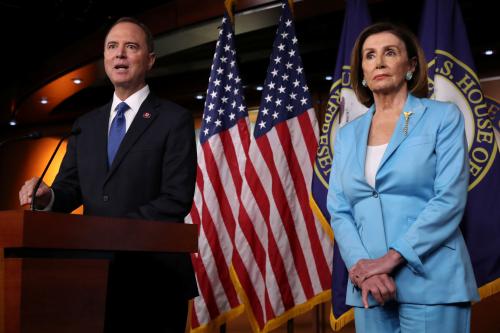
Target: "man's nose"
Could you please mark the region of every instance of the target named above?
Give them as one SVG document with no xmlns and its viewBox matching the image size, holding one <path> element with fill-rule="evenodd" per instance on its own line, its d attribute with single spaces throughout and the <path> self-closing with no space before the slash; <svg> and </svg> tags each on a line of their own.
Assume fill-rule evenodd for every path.
<svg viewBox="0 0 500 333">
<path fill-rule="evenodd" d="M 116 49 L 116 57 L 119 58 L 124 58 L 126 56 L 125 47 L 124 47 L 121 46 Z"/>
</svg>

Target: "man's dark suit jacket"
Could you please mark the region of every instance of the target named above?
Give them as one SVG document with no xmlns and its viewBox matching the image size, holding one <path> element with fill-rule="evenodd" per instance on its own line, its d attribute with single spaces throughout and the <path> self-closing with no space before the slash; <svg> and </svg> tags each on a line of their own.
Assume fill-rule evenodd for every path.
<svg viewBox="0 0 500 333">
<path fill-rule="evenodd" d="M 196 150 L 193 121 L 190 112 L 173 103 L 159 99 L 150 93 L 139 109 L 120 146 L 112 165 L 108 169 L 107 154 L 108 128 L 111 102 L 77 119 L 73 128 L 81 128 L 81 133 L 69 139 L 66 153 L 57 176 L 52 186 L 55 196 L 53 211 L 70 212 L 82 204 L 86 215 L 121 217 L 177 222 L 182 223 L 191 208 L 195 184 L 196 168 Z M 163 286 L 182 298 L 191 298 L 198 294 L 191 261 L 188 254 L 166 254 L 127 258 L 123 253 L 120 262 L 139 261 L 155 268 L 147 272 L 155 271 L 157 281 L 164 281 Z"/>
</svg>

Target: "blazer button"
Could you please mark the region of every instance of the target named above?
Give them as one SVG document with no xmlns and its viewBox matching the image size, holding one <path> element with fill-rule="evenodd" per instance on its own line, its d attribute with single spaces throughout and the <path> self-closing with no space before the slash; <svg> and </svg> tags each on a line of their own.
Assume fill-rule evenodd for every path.
<svg viewBox="0 0 500 333">
<path fill-rule="evenodd" d="M 378 198 L 378 194 L 375 190 L 374 192 L 373 190 L 372 195 L 374 198 Z"/>
<path fill-rule="evenodd" d="M 109 196 L 108 195 L 104 195 L 103 197 L 103 201 L 105 202 L 109 201 Z"/>
</svg>

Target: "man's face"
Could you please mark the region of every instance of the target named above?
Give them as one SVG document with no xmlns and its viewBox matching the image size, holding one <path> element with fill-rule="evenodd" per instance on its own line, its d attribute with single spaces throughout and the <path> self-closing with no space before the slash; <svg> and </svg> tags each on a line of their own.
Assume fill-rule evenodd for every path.
<svg viewBox="0 0 500 333">
<path fill-rule="evenodd" d="M 105 40 L 104 53 L 104 65 L 106 73 L 116 89 L 123 89 L 134 92 L 144 86 L 146 73 L 150 70 L 154 63 L 155 55 L 149 52 L 147 45 L 145 32 L 136 24 L 128 22 L 123 22 L 115 25 L 109 32 Z"/>
</svg>

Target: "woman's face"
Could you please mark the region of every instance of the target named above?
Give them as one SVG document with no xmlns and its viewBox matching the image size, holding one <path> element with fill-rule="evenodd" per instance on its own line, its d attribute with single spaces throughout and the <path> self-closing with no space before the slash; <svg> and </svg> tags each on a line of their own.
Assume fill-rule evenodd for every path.
<svg viewBox="0 0 500 333">
<path fill-rule="evenodd" d="M 389 32 L 381 32 L 369 36 L 365 41 L 362 47 L 362 70 L 369 89 L 375 94 L 388 94 L 395 93 L 403 89 L 407 89 L 405 78 L 406 72 L 415 70 L 415 60 L 409 60 L 406 48 L 404 42 L 395 35 Z"/>
</svg>

